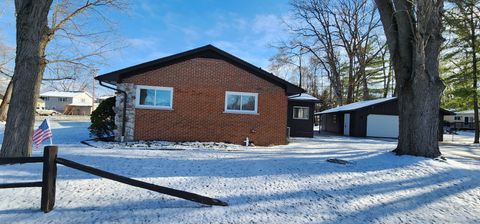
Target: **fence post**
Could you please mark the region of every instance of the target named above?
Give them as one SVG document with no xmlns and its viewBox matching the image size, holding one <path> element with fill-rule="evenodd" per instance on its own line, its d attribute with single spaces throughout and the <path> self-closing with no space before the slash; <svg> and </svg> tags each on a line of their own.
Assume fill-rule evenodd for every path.
<svg viewBox="0 0 480 224">
<path fill-rule="evenodd" d="M 43 172 L 42 185 L 41 206 L 41 210 L 46 213 L 50 212 L 53 208 L 55 203 L 55 196 L 56 184 L 57 168 L 56 161 L 58 150 L 58 146 L 45 146 L 44 149 L 44 155 Z"/>
</svg>

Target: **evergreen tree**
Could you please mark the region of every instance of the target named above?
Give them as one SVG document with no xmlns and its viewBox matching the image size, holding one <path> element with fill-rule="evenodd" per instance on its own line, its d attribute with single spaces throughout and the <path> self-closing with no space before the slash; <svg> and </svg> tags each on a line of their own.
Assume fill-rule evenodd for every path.
<svg viewBox="0 0 480 224">
<path fill-rule="evenodd" d="M 447 84 L 443 105 L 450 108 L 461 109 L 468 109 L 473 107 L 474 111 L 475 129 L 475 134 L 474 143 L 479 143 L 480 134 L 479 129 L 478 96 L 478 57 L 480 52 L 479 48 L 480 42 L 478 36 L 480 33 L 480 0 L 448 0 L 446 15 L 444 19 L 449 40 L 445 46 L 443 59 L 444 63 L 443 72 L 443 77 Z"/>
</svg>

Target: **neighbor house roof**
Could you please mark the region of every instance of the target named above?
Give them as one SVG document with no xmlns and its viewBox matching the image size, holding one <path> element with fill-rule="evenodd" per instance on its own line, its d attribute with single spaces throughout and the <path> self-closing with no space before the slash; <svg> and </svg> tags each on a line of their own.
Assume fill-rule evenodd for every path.
<svg viewBox="0 0 480 224">
<path fill-rule="evenodd" d="M 82 91 L 47 91 L 49 92 L 41 93 L 40 96 L 43 97 L 70 97 L 72 98 L 78 95 L 85 93 L 89 96 L 92 97 L 88 92 Z"/>
<path fill-rule="evenodd" d="M 74 103 L 66 105 L 69 106 L 86 106 L 91 107 L 92 105 L 93 104 L 83 103 Z"/>
<path fill-rule="evenodd" d="M 103 96 L 98 96 L 97 99 L 107 99 L 113 97 L 115 97 L 115 95 L 105 95 Z"/>
<path fill-rule="evenodd" d="M 320 114 L 324 114 L 341 112 L 345 112 L 352 111 L 370 106 L 395 100 L 398 98 L 396 97 L 389 97 L 387 98 L 383 98 L 371 100 L 363 101 L 358 102 L 332 108 L 330 109 L 315 113 L 316 115 Z M 444 115 L 451 115 L 455 114 L 455 113 L 445 109 L 441 108 L 440 109 L 441 113 Z"/>
<path fill-rule="evenodd" d="M 363 101 L 340 106 L 326 110 L 320 112 L 314 113 L 317 114 L 321 114 L 334 113 L 338 112 L 351 111 L 366 107 L 377 104 L 390 101 L 396 99 L 396 97 L 391 97 L 387 98 L 384 98 L 372 100 Z"/>
<path fill-rule="evenodd" d="M 474 110 L 464 110 L 466 111 L 461 111 L 455 113 L 457 114 L 474 114 Z"/>
<path fill-rule="evenodd" d="M 198 57 L 222 59 L 246 70 L 257 76 L 267 80 L 284 88 L 289 95 L 303 93 L 305 90 L 264 70 L 228 53 L 212 45 L 207 45 L 202 47 L 197 48 L 180 53 L 150 61 L 108 73 L 95 77 L 95 79 L 112 84 L 120 83 L 122 79 L 123 79 L 173 64 L 190 59 Z"/>
<path fill-rule="evenodd" d="M 288 97 L 288 100 L 293 101 L 311 102 L 319 102 L 321 101 L 317 98 L 311 95 L 305 93 L 301 93 L 301 94 L 292 95 Z"/>
</svg>

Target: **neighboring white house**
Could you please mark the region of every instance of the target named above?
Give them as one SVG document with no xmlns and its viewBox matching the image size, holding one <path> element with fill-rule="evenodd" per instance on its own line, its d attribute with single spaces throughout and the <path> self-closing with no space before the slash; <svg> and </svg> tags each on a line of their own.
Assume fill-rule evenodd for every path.
<svg viewBox="0 0 480 224">
<path fill-rule="evenodd" d="M 453 124 L 450 126 L 460 129 L 474 129 L 474 110 L 469 110 L 465 111 L 455 112 L 455 115 L 452 115 L 444 116 L 444 121 L 449 122 L 447 123 Z"/>
<path fill-rule="evenodd" d="M 49 110 L 54 110 L 65 114 L 74 115 L 90 115 L 92 111 L 93 99 L 90 93 L 83 91 L 62 92 L 58 91 L 51 91 L 40 94 L 40 98 L 44 100 L 45 104 L 45 108 Z"/>
</svg>

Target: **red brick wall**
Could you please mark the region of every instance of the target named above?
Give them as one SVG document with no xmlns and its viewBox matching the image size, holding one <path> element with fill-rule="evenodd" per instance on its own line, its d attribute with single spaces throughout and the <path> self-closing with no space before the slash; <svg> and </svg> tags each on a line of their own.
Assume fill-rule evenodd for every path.
<svg viewBox="0 0 480 224">
<path fill-rule="evenodd" d="M 136 108 L 135 113 L 135 121 L 134 140 L 198 141 L 209 141 L 228 142 L 241 144 L 247 136 L 257 145 L 286 144 L 287 100 L 284 89 L 225 61 L 217 59 L 201 58 L 195 58 L 125 79 L 123 82 L 143 85 L 173 87 L 173 110 L 143 109 Z M 258 115 L 224 113 L 226 91 L 254 92 L 258 94 Z M 252 133 L 251 129 L 255 129 L 255 133 Z"/>
</svg>

